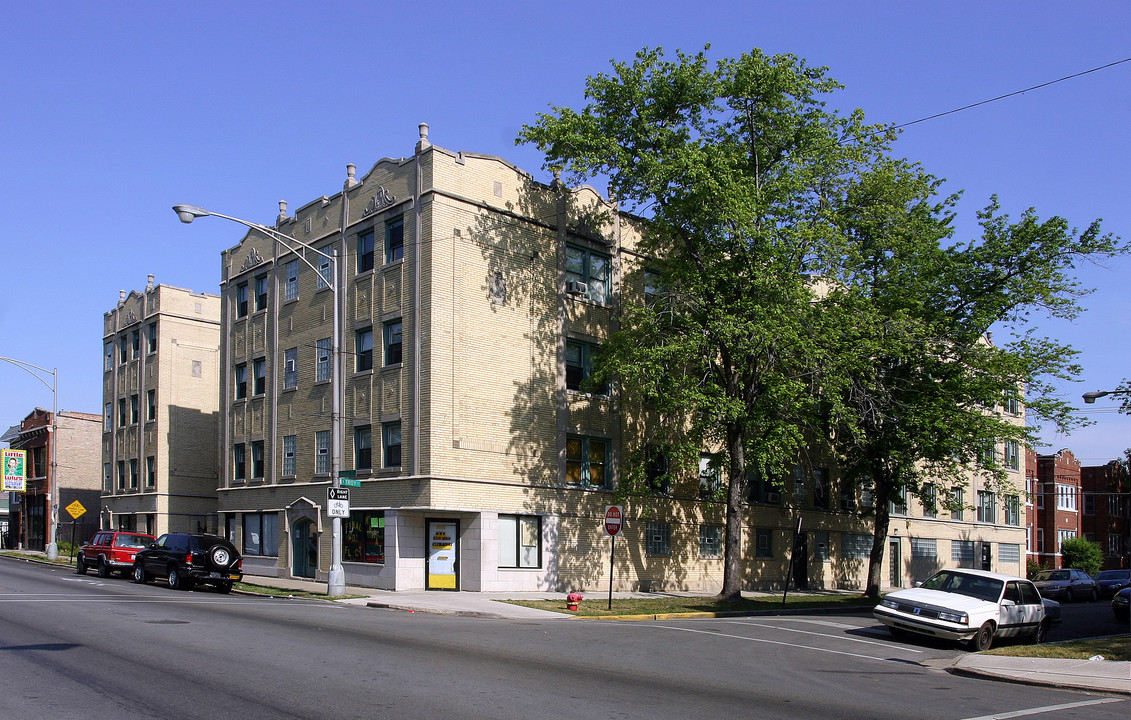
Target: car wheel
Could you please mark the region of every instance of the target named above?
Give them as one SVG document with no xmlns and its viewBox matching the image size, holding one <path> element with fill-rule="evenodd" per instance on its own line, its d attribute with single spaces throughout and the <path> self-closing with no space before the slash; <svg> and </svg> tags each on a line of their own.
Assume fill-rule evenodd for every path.
<svg viewBox="0 0 1131 720">
<path fill-rule="evenodd" d="M 97 573 L 98 577 L 103 578 L 107 578 L 111 575 L 111 570 L 106 563 L 104 558 L 100 557 L 97 563 Z"/>
<path fill-rule="evenodd" d="M 1093 588 L 1091 592 L 1090 601 L 1093 602 L 1097 601 L 1099 597 L 1098 589 L 1094 588 Z"/>
<path fill-rule="evenodd" d="M 232 591 L 233 584 L 231 581 L 224 581 L 217 584 L 216 587 L 217 592 L 224 594 L 228 594 Z"/>
<path fill-rule="evenodd" d="M 144 569 L 141 563 L 135 563 L 132 575 L 133 582 L 140 584 L 144 584 L 149 580 L 149 576 Z"/>
<path fill-rule="evenodd" d="M 1070 588 L 1066 590 L 1065 599 L 1066 602 L 1075 602 L 1075 592 Z"/>
<path fill-rule="evenodd" d="M 167 579 L 167 584 L 170 589 L 181 590 L 186 589 L 181 571 L 175 566 L 170 566 L 168 570 Z"/>
<path fill-rule="evenodd" d="M 81 575 L 85 575 L 88 569 L 85 563 L 83 554 L 81 552 L 76 559 L 76 573 Z"/>
<path fill-rule="evenodd" d="M 1041 621 L 1036 630 L 1032 634 L 1029 639 L 1032 644 L 1039 644 L 1045 641 L 1049 625 L 1049 621 L 1046 619 Z"/>
<path fill-rule="evenodd" d="M 994 625 L 990 621 L 981 626 L 975 636 L 971 639 L 970 644 L 972 649 L 979 652 L 989 650 L 992 644 L 994 632 Z"/>
</svg>

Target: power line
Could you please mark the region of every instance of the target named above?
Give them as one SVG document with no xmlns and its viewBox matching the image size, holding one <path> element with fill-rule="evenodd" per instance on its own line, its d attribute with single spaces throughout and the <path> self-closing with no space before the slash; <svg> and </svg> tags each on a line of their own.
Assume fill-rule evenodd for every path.
<svg viewBox="0 0 1131 720">
<path fill-rule="evenodd" d="M 932 115 L 909 122 L 893 126 L 893 129 L 898 129 L 919 123 L 990 103 L 1051 85 L 1131 61 L 1131 57 L 1076 73 L 1054 80 L 971 104 L 951 110 Z"/>
</svg>

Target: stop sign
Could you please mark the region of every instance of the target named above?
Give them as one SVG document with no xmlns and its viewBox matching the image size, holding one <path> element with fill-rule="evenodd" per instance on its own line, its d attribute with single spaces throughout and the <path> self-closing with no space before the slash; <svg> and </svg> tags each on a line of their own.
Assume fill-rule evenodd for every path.
<svg viewBox="0 0 1131 720">
<path fill-rule="evenodd" d="M 606 507 L 604 522 L 606 532 L 610 535 L 615 536 L 620 532 L 622 525 L 623 510 L 621 506 L 611 505 Z"/>
</svg>

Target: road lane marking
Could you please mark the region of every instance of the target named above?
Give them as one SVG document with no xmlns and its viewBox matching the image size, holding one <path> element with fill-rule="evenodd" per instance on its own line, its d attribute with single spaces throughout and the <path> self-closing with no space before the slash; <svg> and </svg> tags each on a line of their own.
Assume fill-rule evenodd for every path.
<svg viewBox="0 0 1131 720">
<path fill-rule="evenodd" d="M 920 654 L 925 651 L 892 643 L 880 642 L 852 637 L 847 637 L 841 634 L 833 634 L 809 631 L 793 628 L 789 628 L 766 624 L 743 621 L 732 621 L 727 624 L 734 624 L 751 626 L 808 635 L 815 635 L 821 637 L 828 637 L 870 645 L 875 645 L 888 648 L 897 649 L 908 652 Z M 847 626 L 859 630 L 865 629 L 852 626 Z"/>
<path fill-rule="evenodd" d="M 831 654 L 889 662 L 905 662 L 888 658 L 804 645 L 793 643 L 741 636 L 712 631 L 661 625 L 647 625 L 649 627 L 708 635 L 714 637 L 723 637 L 751 642 L 777 645 L 792 648 L 806 649 Z"/>
<path fill-rule="evenodd" d="M 1011 718 L 1023 717 L 1057 711 L 1095 705 L 1127 701 L 1123 698 L 1104 698 L 1091 700 L 1034 708 L 1023 710 L 999 713 L 962 719 L 963 720 L 1007 720 Z"/>
</svg>

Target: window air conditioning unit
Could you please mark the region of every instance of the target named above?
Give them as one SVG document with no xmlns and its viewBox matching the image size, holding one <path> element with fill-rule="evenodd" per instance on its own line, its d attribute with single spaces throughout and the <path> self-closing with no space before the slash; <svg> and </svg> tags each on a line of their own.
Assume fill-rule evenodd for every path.
<svg viewBox="0 0 1131 720">
<path fill-rule="evenodd" d="M 568 281 L 566 288 L 566 293 L 574 295 L 585 295 L 588 291 L 587 284 L 583 282 L 573 281 Z"/>
<path fill-rule="evenodd" d="M 781 500 L 780 493 L 776 492 L 767 492 L 765 496 L 767 504 L 780 504 Z"/>
</svg>

